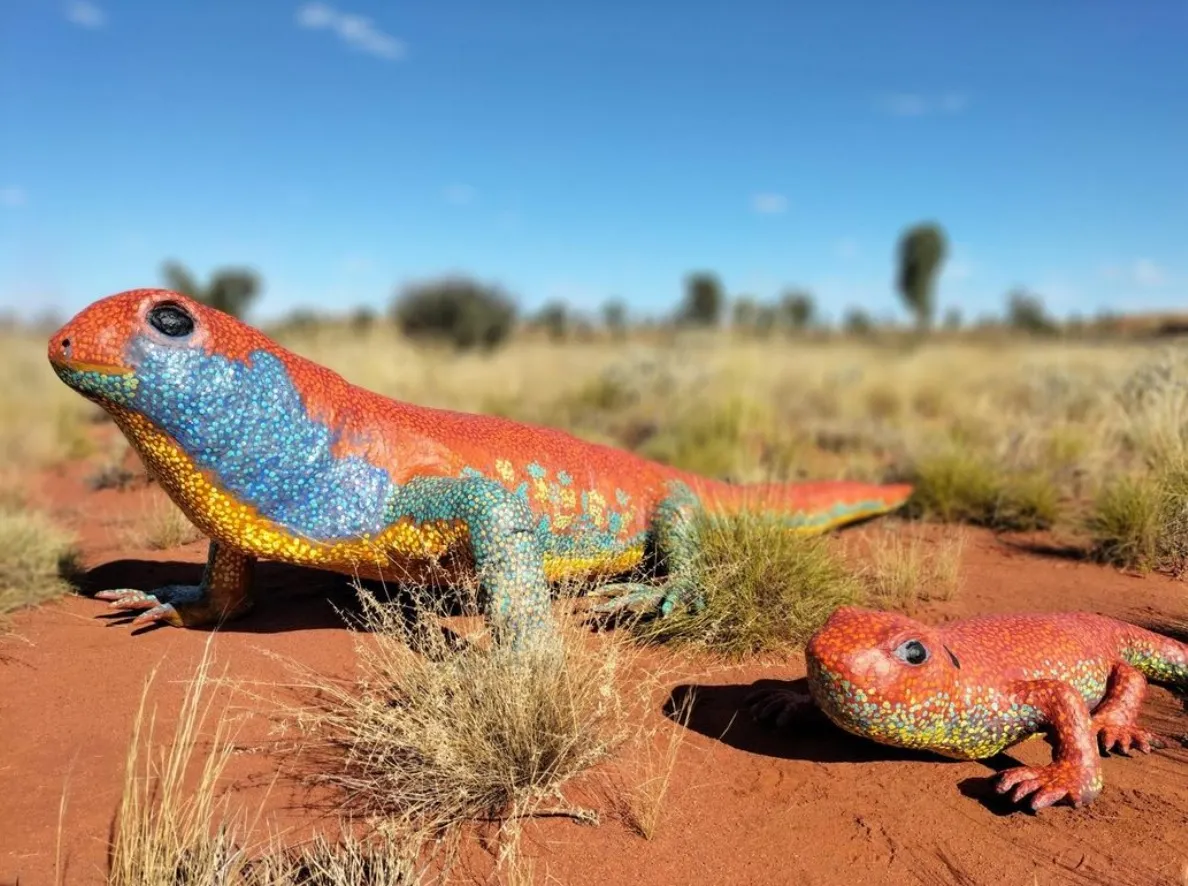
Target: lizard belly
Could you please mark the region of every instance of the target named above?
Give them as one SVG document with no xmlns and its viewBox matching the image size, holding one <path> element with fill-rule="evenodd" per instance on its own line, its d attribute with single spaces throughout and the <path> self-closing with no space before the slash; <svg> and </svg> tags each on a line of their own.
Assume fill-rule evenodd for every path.
<svg viewBox="0 0 1188 886">
<path fill-rule="evenodd" d="M 326 541 L 301 536 L 262 515 L 249 504 L 239 502 L 209 478 L 177 444 L 149 420 L 131 411 L 120 410 L 115 419 L 135 446 L 150 471 L 170 497 L 200 531 L 216 541 L 258 557 L 377 578 L 405 571 L 416 573 L 420 565 L 443 557 L 467 538 L 467 530 L 460 521 L 439 520 L 417 523 L 398 521 L 373 534 Z"/>
</svg>

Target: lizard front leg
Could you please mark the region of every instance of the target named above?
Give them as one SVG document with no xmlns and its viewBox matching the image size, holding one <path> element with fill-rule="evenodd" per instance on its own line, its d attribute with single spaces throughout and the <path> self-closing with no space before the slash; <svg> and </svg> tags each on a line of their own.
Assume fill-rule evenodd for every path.
<svg viewBox="0 0 1188 886">
<path fill-rule="evenodd" d="M 188 627 L 204 626 L 239 617 L 251 609 L 253 604 L 251 595 L 255 557 L 212 540 L 209 546 L 207 562 L 200 585 L 167 585 L 149 593 L 134 589 L 120 589 L 101 591 L 95 595 L 97 599 L 109 601 L 111 608 L 134 611 L 143 610 L 132 622 L 133 627 L 159 622 Z"/>
<path fill-rule="evenodd" d="M 1168 747 L 1169 742 L 1164 736 L 1141 728 L 1137 725 L 1137 720 L 1148 682 L 1142 673 L 1125 662 L 1118 662 L 1111 671 L 1105 697 L 1092 715 L 1092 725 L 1102 752 L 1116 750 L 1127 755 L 1133 748 L 1147 754 L 1154 748 Z"/>
<path fill-rule="evenodd" d="M 1000 772 L 996 789 L 1000 793 L 1011 791 L 1011 799 L 1017 803 L 1030 796 L 1030 807 L 1035 810 L 1049 806 L 1065 798 L 1074 806 L 1084 805 L 1096 798 L 1102 789 L 1102 771 L 1089 710 L 1084 698 L 1070 684 L 1056 680 L 1037 680 L 1020 683 L 1012 694 L 1021 706 L 1032 709 L 1038 714 L 1040 725 L 1049 731 L 1053 740 L 1054 750 L 1052 764 L 1039 767 L 1016 767 Z"/>
<path fill-rule="evenodd" d="M 486 600 L 487 615 L 497 642 L 518 650 L 539 639 L 554 637 L 549 589 L 544 570 L 544 549 L 537 534 L 537 524 L 526 501 L 496 482 L 485 478 L 419 478 L 407 484 L 389 510 L 390 521 L 410 520 L 421 523 L 461 521 L 466 527 L 480 589 Z"/>
<path fill-rule="evenodd" d="M 695 494 L 683 483 L 671 483 L 667 493 L 657 506 L 653 517 L 649 542 L 653 548 L 657 565 L 666 577 L 662 585 L 627 582 L 604 585 L 591 592 L 591 596 L 613 597 L 610 601 L 592 606 L 595 612 L 617 612 L 631 608 L 654 609 L 662 616 L 667 616 L 679 605 L 685 604 L 696 610 L 704 608 L 704 600 L 698 592 L 693 574 L 693 566 L 697 553 L 696 520 L 702 509 L 701 503 Z"/>
</svg>

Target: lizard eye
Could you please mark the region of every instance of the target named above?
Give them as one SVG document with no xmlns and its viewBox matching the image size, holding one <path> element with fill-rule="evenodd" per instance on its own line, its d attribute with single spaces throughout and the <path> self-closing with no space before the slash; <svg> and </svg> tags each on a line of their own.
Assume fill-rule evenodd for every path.
<svg viewBox="0 0 1188 886">
<path fill-rule="evenodd" d="M 147 319 L 152 326 L 166 336 L 178 338 L 187 336 L 194 331 L 194 321 L 190 314 L 176 303 L 165 302 L 155 306 L 149 311 Z"/>
<path fill-rule="evenodd" d="M 929 656 L 929 650 L 918 640 L 912 639 L 904 642 L 897 647 L 894 651 L 894 655 L 903 661 L 914 666 L 922 664 L 928 660 Z"/>
</svg>

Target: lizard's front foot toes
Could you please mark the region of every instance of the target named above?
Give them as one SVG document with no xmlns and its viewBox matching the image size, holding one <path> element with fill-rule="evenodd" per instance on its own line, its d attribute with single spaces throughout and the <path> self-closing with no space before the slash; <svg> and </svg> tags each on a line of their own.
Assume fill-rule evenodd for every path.
<svg viewBox="0 0 1188 886">
<path fill-rule="evenodd" d="M 699 593 L 692 582 L 681 580 L 673 580 L 666 585 L 660 607 L 660 616 L 668 616 L 679 606 L 685 606 L 695 613 L 701 612 L 705 607 L 705 601 L 703 595 Z"/>
<path fill-rule="evenodd" d="M 1050 806 L 1066 798 L 1072 806 L 1077 807 L 1090 803 L 1100 792 L 1102 786 L 1092 777 L 1088 777 L 1074 766 L 1061 763 L 1054 763 L 1043 767 L 1018 767 L 1006 770 L 1000 774 L 996 787 L 997 793 L 1004 794 L 1011 790 L 1011 802 L 1019 803 L 1030 795 L 1030 809 L 1037 810 Z"/>
<path fill-rule="evenodd" d="M 101 591 L 95 594 L 95 598 L 108 602 L 110 608 L 130 612 L 141 612 L 131 622 L 133 628 L 161 622 L 176 626 L 184 626 L 187 621 L 177 607 L 188 605 L 188 609 L 195 609 L 205 596 L 200 586 L 171 585 L 159 589 L 153 594 L 133 589 L 120 589 Z"/>
<path fill-rule="evenodd" d="M 1098 732 L 1098 743 L 1103 753 L 1115 751 L 1128 756 L 1133 749 L 1145 754 L 1150 753 L 1152 749 L 1169 747 L 1171 741 L 1164 736 L 1132 725 L 1113 726 L 1101 726 Z"/>
<path fill-rule="evenodd" d="M 752 691 L 743 699 L 743 704 L 749 709 L 752 719 L 765 725 L 781 728 L 813 707 L 813 702 L 810 693 L 783 688 L 765 688 Z"/>
</svg>

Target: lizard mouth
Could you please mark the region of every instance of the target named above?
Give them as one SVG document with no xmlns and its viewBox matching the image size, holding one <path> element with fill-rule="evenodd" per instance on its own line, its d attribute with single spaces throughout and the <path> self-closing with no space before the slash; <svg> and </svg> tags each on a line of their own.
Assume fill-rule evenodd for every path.
<svg viewBox="0 0 1188 886">
<path fill-rule="evenodd" d="M 126 376 L 132 374 L 133 370 L 121 366 L 92 363 L 67 359 L 51 359 L 51 363 L 54 369 L 60 373 L 84 373 L 108 376 Z"/>
</svg>

